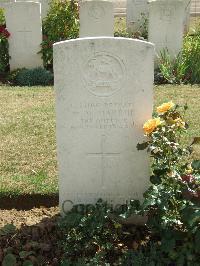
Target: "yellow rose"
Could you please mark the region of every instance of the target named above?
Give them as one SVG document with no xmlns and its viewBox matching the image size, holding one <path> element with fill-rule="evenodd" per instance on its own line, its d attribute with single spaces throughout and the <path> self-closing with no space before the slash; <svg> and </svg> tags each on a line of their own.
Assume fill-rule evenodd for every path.
<svg viewBox="0 0 200 266">
<path fill-rule="evenodd" d="M 154 118 L 156 119 L 151 119 L 146 122 L 143 127 L 144 132 L 147 134 L 149 134 L 153 132 L 157 127 L 157 126 L 161 124 L 160 118 Z"/>
<path fill-rule="evenodd" d="M 161 106 L 157 107 L 157 112 L 160 113 L 164 113 L 168 111 L 169 110 L 174 107 L 174 103 L 171 101 L 167 103 L 163 103 Z"/>
</svg>

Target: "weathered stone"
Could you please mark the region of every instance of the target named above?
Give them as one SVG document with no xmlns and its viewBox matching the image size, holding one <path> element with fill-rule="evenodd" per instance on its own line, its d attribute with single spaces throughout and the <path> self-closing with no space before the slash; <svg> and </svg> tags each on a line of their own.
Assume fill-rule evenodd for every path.
<svg viewBox="0 0 200 266">
<path fill-rule="evenodd" d="M 107 36 L 111 36 L 111 38 L 114 34 L 114 10 L 113 3 L 108 1 L 104 1 L 96 0 L 94 1 L 84 1 L 80 3 L 80 32 L 79 36 L 82 37 L 88 37 Z"/>
<path fill-rule="evenodd" d="M 134 198 L 141 199 L 149 184 L 149 159 L 146 151 L 138 151 L 136 147 L 137 143 L 143 140 L 143 123 L 151 117 L 153 99 L 152 95 L 153 79 L 153 66 L 154 46 L 149 43 L 137 40 L 122 38 L 103 37 L 105 38 L 89 38 L 65 41 L 54 45 L 54 73 L 55 77 L 57 125 L 57 151 L 58 151 L 60 207 L 69 210 L 73 204 L 83 203 L 93 204 L 100 198 L 108 201 L 114 205 L 122 203 Z"/>
<path fill-rule="evenodd" d="M 167 49 L 172 59 L 181 51 L 183 39 L 183 30 L 184 6 L 184 2 L 181 0 L 149 0 L 149 41 L 155 44 L 157 56 L 159 56 L 163 49 Z"/>
<path fill-rule="evenodd" d="M 147 0 L 127 0 L 127 8 L 126 12 L 127 16 L 127 28 L 130 33 L 133 33 L 139 31 L 143 31 L 144 25 L 144 21 L 147 17 L 148 19 L 148 7 Z"/>
<path fill-rule="evenodd" d="M 41 4 L 32 2 L 15 2 L 11 4 L 6 4 L 5 10 L 6 22 L 7 28 L 10 33 L 9 42 L 9 53 L 11 57 L 10 62 L 10 66 L 11 70 L 18 68 L 32 68 L 44 65 L 43 64 L 41 57 L 38 53 L 41 49 L 40 45 L 42 41 L 42 27 L 40 13 Z"/>
</svg>

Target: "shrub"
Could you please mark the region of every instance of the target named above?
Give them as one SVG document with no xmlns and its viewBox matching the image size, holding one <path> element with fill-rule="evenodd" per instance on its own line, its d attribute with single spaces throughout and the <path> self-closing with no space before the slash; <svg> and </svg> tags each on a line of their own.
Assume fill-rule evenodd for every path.
<svg viewBox="0 0 200 266">
<path fill-rule="evenodd" d="M 53 74 L 49 71 L 46 70 L 41 67 L 37 67 L 39 68 L 29 69 L 23 69 L 15 71 L 13 75 L 12 74 L 12 79 L 13 79 L 16 85 L 23 86 L 37 86 L 42 85 L 40 86 L 45 86 L 49 85 L 53 83 Z"/>
<path fill-rule="evenodd" d="M 189 36 L 189 35 L 185 37 L 183 49 L 183 53 L 182 51 L 184 62 L 187 68 L 186 69 L 186 82 L 190 82 L 191 84 L 200 83 L 200 25 L 199 28 L 193 35 Z"/>
<path fill-rule="evenodd" d="M 43 58 L 45 67 L 52 67 L 53 63 L 53 44 L 57 42 L 78 37 L 79 28 L 78 17 L 78 6 L 73 0 L 69 1 L 55 0 L 50 1 L 50 8 L 46 18 L 43 21 L 43 41 L 41 45 L 42 49 L 41 48 L 42 58 Z"/>
<path fill-rule="evenodd" d="M 171 102 L 162 105 L 157 108 L 157 114 L 155 118 L 148 121 L 144 124 L 144 130 L 148 141 L 138 145 L 138 149 L 147 149 L 153 158 L 152 169 L 152 174 L 150 178 L 152 185 L 144 194 L 145 199 L 141 207 L 142 212 L 148 215 L 148 225 L 153 241 L 154 248 L 160 256 L 158 261 L 166 265 L 173 263 L 173 265 L 199 265 L 200 259 L 200 250 L 199 246 L 200 236 L 200 161 L 196 161 L 190 162 L 189 157 L 192 151 L 192 144 L 199 144 L 199 137 L 195 138 L 190 146 L 184 148 L 181 143 L 181 137 L 186 131 L 188 127 L 181 114 L 181 108 Z M 184 113 L 187 109 L 187 105 L 183 109 Z"/>
<path fill-rule="evenodd" d="M 5 19 L 3 11 L 3 9 L 0 9 L 0 73 L 3 73 L 7 71 L 9 66 L 9 52 L 8 47 L 9 49 L 8 40 L 8 39 L 10 35 L 5 26 Z"/>
<path fill-rule="evenodd" d="M 169 54 L 167 50 L 163 50 L 160 55 L 159 69 L 161 74 L 166 82 L 173 84 L 187 83 L 195 84 L 200 84 L 200 29 L 197 29 L 192 36 L 188 35 L 184 38 L 183 48 L 182 51 L 178 54 L 176 58 L 172 59 Z"/>
</svg>

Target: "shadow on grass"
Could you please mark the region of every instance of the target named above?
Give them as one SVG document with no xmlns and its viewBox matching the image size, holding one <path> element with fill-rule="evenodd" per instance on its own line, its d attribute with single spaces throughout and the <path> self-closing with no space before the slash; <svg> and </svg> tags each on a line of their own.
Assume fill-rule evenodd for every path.
<svg viewBox="0 0 200 266">
<path fill-rule="evenodd" d="M 25 210 L 29 210 L 33 208 L 45 207 L 47 208 L 54 207 L 58 206 L 59 202 L 59 198 L 58 194 L 50 194 L 46 195 L 36 194 L 25 194 L 23 195 L 0 195 L 0 209 L 4 209 L 11 210 L 9 209 Z"/>
</svg>

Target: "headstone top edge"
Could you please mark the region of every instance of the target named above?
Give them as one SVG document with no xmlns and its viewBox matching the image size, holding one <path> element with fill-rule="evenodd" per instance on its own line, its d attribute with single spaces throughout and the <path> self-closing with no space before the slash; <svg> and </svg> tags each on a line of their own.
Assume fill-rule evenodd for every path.
<svg viewBox="0 0 200 266">
<path fill-rule="evenodd" d="M 19 6 L 23 4 L 24 5 L 31 5 L 29 4 L 35 5 L 39 5 L 37 4 L 41 5 L 41 4 L 38 0 L 37 2 L 33 1 L 18 1 L 16 2 L 9 2 L 4 4 L 7 6 L 15 5 L 19 5 Z"/>
<path fill-rule="evenodd" d="M 52 45 L 55 47 L 66 44 L 70 43 L 79 42 L 91 41 L 106 40 L 112 40 L 117 42 L 118 41 L 124 41 L 132 43 L 139 44 L 139 43 L 150 47 L 153 48 L 156 46 L 153 43 L 137 39 L 128 38 L 120 37 L 113 37 L 101 36 L 99 37 L 90 37 L 80 38 L 68 40 L 63 41 L 59 42 L 58 42 Z"/>
<path fill-rule="evenodd" d="M 186 1 L 184 0 L 175 0 L 177 1 L 173 0 L 148 0 L 149 1 L 146 3 L 151 4 L 163 3 L 161 4 L 175 3 L 175 4 L 178 3 L 183 3 Z"/>
<path fill-rule="evenodd" d="M 91 4 L 95 3 L 99 3 L 97 4 L 101 3 L 108 4 L 106 3 L 113 5 L 113 3 L 114 2 L 110 1 L 105 0 L 107 1 L 96 0 L 90 1 L 92 0 L 84 0 L 86 1 L 82 1 L 81 4 L 88 3 L 93 3 Z"/>
</svg>

